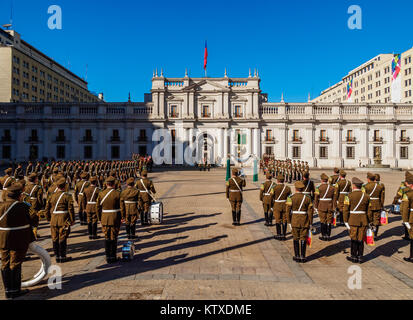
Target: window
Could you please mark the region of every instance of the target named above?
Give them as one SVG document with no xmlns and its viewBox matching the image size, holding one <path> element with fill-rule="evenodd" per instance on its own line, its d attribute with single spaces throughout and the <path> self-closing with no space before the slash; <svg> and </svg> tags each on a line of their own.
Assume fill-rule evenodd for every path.
<svg viewBox="0 0 413 320">
<path fill-rule="evenodd" d="M 374 147 L 373 148 L 373 158 L 376 159 L 382 159 L 382 147 L 380 146 L 376 146 Z"/>
<path fill-rule="evenodd" d="M 234 115 L 237 119 L 238 118 L 242 117 L 242 111 L 241 106 L 237 105 L 234 108 Z"/>
<path fill-rule="evenodd" d="M 111 149 L 111 158 L 114 159 L 119 159 L 120 157 L 120 147 L 118 146 L 112 146 Z"/>
<path fill-rule="evenodd" d="M 207 118 L 211 116 L 210 111 L 210 109 L 209 105 L 203 105 L 202 108 L 202 117 Z"/>
<path fill-rule="evenodd" d="M 144 157 L 147 153 L 147 147 L 145 146 L 139 146 L 139 153 L 140 155 L 144 155 Z"/>
<path fill-rule="evenodd" d="M 271 147 L 266 147 L 265 149 L 265 153 L 268 155 L 273 155 L 273 148 Z"/>
<path fill-rule="evenodd" d="M 267 143 L 268 142 L 272 142 L 273 140 L 272 130 L 266 130 L 266 135 L 265 135 Z"/>
<path fill-rule="evenodd" d="M 2 148 L 2 158 L 5 159 L 11 159 L 11 146 L 9 145 L 4 145 Z"/>
<path fill-rule="evenodd" d="M 93 154 L 92 152 L 93 150 L 92 151 L 92 146 L 85 146 L 84 149 L 84 158 L 87 159 L 91 159 Z"/>
<path fill-rule="evenodd" d="M 323 142 L 327 141 L 327 135 L 326 130 L 320 130 L 320 141 Z"/>
<path fill-rule="evenodd" d="M 380 130 L 374 130 L 374 142 L 380 142 L 382 140 L 380 136 Z"/>
<path fill-rule="evenodd" d="M 36 142 L 34 141 L 38 141 L 37 129 L 36 131 L 36 129 L 32 129 L 34 130 L 31 130 L 31 136 L 29 137 L 29 141 Z"/>
<path fill-rule="evenodd" d="M 301 147 L 297 146 L 294 146 L 292 149 L 292 155 L 293 159 L 300 159 L 301 157 Z"/>
<path fill-rule="evenodd" d="M 59 129 L 58 132 L 57 141 L 61 142 L 65 141 L 65 131 L 63 129 Z"/>
<path fill-rule="evenodd" d="M 88 129 L 86 129 L 85 134 L 84 140 L 87 141 L 92 141 L 93 139 L 92 134 L 92 130 Z"/>
<path fill-rule="evenodd" d="M 120 141 L 119 130 L 115 129 L 116 130 L 113 130 L 112 134 L 111 141 Z"/>
<path fill-rule="evenodd" d="M 407 137 L 407 131 L 405 130 L 401 130 L 400 140 L 402 141 L 406 141 Z"/>
<path fill-rule="evenodd" d="M 400 158 L 403 159 L 408 159 L 408 147 L 404 146 L 403 146 L 401 147 L 400 148 Z"/>
<path fill-rule="evenodd" d="M 64 159 L 65 157 L 65 146 L 58 145 L 57 148 L 56 157 L 59 159 Z"/>
<path fill-rule="evenodd" d="M 146 141 L 147 139 L 146 135 L 146 131 L 145 129 L 141 129 L 140 132 L 138 140 L 141 141 Z"/>
<path fill-rule="evenodd" d="M 319 148 L 321 149 L 319 151 L 320 157 L 320 159 L 327 159 L 328 157 L 328 148 L 324 146 L 323 146 Z"/>
<path fill-rule="evenodd" d="M 355 147 L 346 147 L 346 155 L 347 159 L 355 159 Z"/>
<path fill-rule="evenodd" d="M 407 68 L 406 70 L 405 68 L 405 75 L 407 75 L 411 74 L 411 68 Z"/>
<path fill-rule="evenodd" d="M 299 130 L 293 130 L 293 141 L 298 142 L 296 141 L 300 141 L 299 132 Z"/>
<path fill-rule="evenodd" d="M 175 105 L 171 105 L 170 108 L 170 117 L 178 117 L 177 106 Z"/>
<path fill-rule="evenodd" d="M 34 160 L 38 159 L 38 146 L 36 145 L 30 145 L 29 150 L 29 159 L 33 161 Z"/>
</svg>

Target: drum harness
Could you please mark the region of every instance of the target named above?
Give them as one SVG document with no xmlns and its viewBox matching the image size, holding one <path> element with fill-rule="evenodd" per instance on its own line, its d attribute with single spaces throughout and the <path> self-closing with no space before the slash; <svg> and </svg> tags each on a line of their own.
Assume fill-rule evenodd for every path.
<svg viewBox="0 0 413 320">
<path fill-rule="evenodd" d="M 102 213 L 116 213 L 121 211 L 121 209 L 115 209 L 111 210 L 102 210 Z M 109 195 L 114 189 L 111 189 L 105 196 L 100 203 L 101 206 Z"/>
<path fill-rule="evenodd" d="M 1 231 L 9 231 L 20 230 L 25 229 L 30 227 L 30 225 L 28 224 L 26 225 L 17 227 L 5 228 L 0 228 Z M 15 205 L 19 203 L 18 201 L 15 201 L 5 212 L 0 218 L 0 221 L 6 216 Z"/>
<path fill-rule="evenodd" d="M 143 182 L 143 179 L 140 179 L 140 181 L 145 190 L 146 191 L 139 191 L 142 192 L 148 193 L 151 198 L 156 202 L 156 200 L 148 190 Z"/>
</svg>

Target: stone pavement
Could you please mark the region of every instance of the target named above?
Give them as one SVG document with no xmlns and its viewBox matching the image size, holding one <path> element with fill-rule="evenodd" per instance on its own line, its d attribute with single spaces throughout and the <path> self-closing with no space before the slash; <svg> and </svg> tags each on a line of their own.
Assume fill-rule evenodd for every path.
<svg viewBox="0 0 413 320">
<path fill-rule="evenodd" d="M 258 186 L 248 176 L 242 215 L 242 227 L 233 227 L 229 203 L 225 197 L 225 169 L 216 169 L 206 172 L 174 169 L 170 171 L 156 172 L 150 175 L 154 181 L 158 197 L 162 199 L 166 213 L 164 224 L 138 228 L 135 259 L 131 262 L 121 262 L 111 265 L 105 263 L 103 240 L 88 240 L 86 226 L 74 225 L 68 244 L 68 254 L 74 258 L 72 262 L 61 264 L 63 273 L 62 290 L 50 290 L 45 280 L 22 299 L 73 299 L 77 300 L 126 299 L 248 299 L 413 299 L 413 265 L 402 260 L 409 252 L 409 242 L 401 239 L 403 229 L 400 216 L 390 215 L 390 225 L 381 228 L 376 246 L 365 249 L 365 263 L 361 265 L 362 275 L 362 290 L 352 290 L 348 289 L 348 268 L 353 265 L 345 259 L 349 251 L 349 236 L 344 226 L 332 230 L 333 242 L 321 242 L 315 234 L 312 248 L 308 248 L 309 263 L 297 264 L 292 259 L 293 252 L 291 234 L 287 236 L 288 241 L 280 242 L 274 239 L 275 227 L 264 227 L 262 207 L 259 201 Z M 386 204 L 390 204 L 400 182 L 405 175 L 401 172 L 382 174 L 382 181 L 386 186 Z M 51 253 L 50 231 L 46 223 L 42 223 L 40 244 Z M 24 277 L 35 269 L 37 261 L 31 258 L 24 266 Z M 312 178 L 318 183 L 321 171 L 311 171 Z M 126 241 L 123 226 L 118 248 Z M 352 178 L 357 173 L 349 172 L 348 178 Z M 365 180 L 365 173 L 356 175 Z M 265 178 L 260 174 L 261 181 Z"/>
</svg>

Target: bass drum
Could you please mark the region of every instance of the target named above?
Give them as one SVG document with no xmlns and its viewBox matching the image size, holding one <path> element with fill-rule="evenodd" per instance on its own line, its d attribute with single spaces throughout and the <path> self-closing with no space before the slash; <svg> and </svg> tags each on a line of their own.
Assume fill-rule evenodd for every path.
<svg viewBox="0 0 413 320">
<path fill-rule="evenodd" d="M 150 209 L 150 215 L 151 223 L 154 224 L 162 224 L 163 220 L 163 206 L 162 202 L 153 202 Z"/>
<path fill-rule="evenodd" d="M 24 288 L 30 287 L 38 284 L 39 283 L 47 276 L 49 268 L 51 265 L 51 258 L 49 254 L 45 249 L 38 245 L 33 242 L 29 245 L 28 252 L 29 252 L 36 255 L 40 257 L 41 262 L 41 266 L 39 270 L 34 276 L 33 278 L 27 281 L 25 281 L 21 283 L 21 287 Z"/>
</svg>

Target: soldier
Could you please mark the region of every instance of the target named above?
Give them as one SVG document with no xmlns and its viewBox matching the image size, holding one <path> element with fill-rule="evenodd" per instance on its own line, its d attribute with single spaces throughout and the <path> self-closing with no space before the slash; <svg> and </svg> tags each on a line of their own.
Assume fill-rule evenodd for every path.
<svg viewBox="0 0 413 320">
<path fill-rule="evenodd" d="M 335 189 L 333 202 L 337 209 L 338 214 L 337 221 L 338 219 L 338 223 L 339 227 L 344 225 L 343 214 L 344 201 L 345 197 L 346 196 L 350 193 L 351 189 L 351 182 L 345 178 L 347 174 L 344 170 L 340 170 L 339 174 L 339 178 L 338 182 L 336 182 L 334 189 Z"/>
<path fill-rule="evenodd" d="M 337 182 L 339 179 L 339 171 L 341 171 L 337 168 L 334 168 L 334 175 L 331 176 L 329 180 L 329 183 L 334 187 Z"/>
<path fill-rule="evenodd" d="M 243 200 L 243 196 L 242 195 L 243 189 L 246 185 L 245 180 L 238 176 L 238 169 L 233 168 L 232 173 L 232 177 L 226 183 L 226 194 L 227 200 L 229 200 L 231 204 L 233 221 L 233 225 L 240 225 L 241 213 L 241 208 Z"/>
<path fill-rule="evenodd" d="M 28 290 L 21 291 L 21 275 L 22 263 L 24 260 L 30 243 L 35 240 L 31 227 L 38 224 L 38 217 L 34 214 L 30 214 L 30 209 L 28 205 L 20 201 L 22 189 L 22 185 L 16 183 L 8 187 L 6 200 L 0 204 L 0 244 L 1 260 L 2 264 L 1 269 L 2 278 L 5 290 L 6 299 L 12 299 L 20 296 L 28 292 Z"/>
<path fill-rule="evenodd" d="M 126 225 L 126 232 L 129 239 L 135 239 L 136 229 L 136 224 L 138 217 L 138 202 L 140 193 L 138 189 L 134 187 L 135 179 L 132 177 L 126 180 L 127 187 L 122 191 L 120 196 L 120 200 L 122 219 Z"/>
<path fill-rule="evenodd" d="M 75 185 L 74 194 L 75 199 L 78 204 L 79 207 L 78 212 L 80 223 L 80 225 L 87 225 L 87 219 L 85 211 L 85 206 L 84 208 L 85 202 L 83 201 L 84 193 L 84 189 L 90 185 L 90 182 L 88 181 L 89 177 L 89 173 L 85 172 L 83 172 L 80 177 L 81 177 L 81 180 Z"/>
<path fill-rule="evenodd" d="M 405 182 L 406 189 L 403 195 L 401 206 L 401 211 L 403 222 L 405 226 L 409 233 L 410 247 L 410 256 L 402 258 L 406 261 L 413 263 L 413 231 L 412 227 L 413 221 L 413 175 L 408 175 Z"/>
<path fill-rule="evenodd" d="M 411 177 L 411 173 L 408 171 L 406 171 L 405 176 L 405 181 L 402 182 L 394 198 L 393 205 L 401 205 L 403 196 L 406 191 L 408 191 L 408 189 L 405 182 L 410 175 Z M 409 231 L 406 226 L 407 225 L 404 225 L 404 229 L 405 233 L 403 237 L 404 240 L 408 240 L 410 241 Z"/>
<path fill-rule="evenodd" d="M 44 207 L 43 191 L 40 185 L 38 185 L 38 177 L 36 173 L 31 173 L 28 177 L 28 183 L 24 189 L 25 201 L 31 204 L 31 214 L 38 216 L 39 211 L 43 209 Z M 33 229 L 34 234 L 37 240 L 38 235 L 37 232 L 38 225 L 35 225 Z"/>
<path fill-rule="evenodd" d="M 14 177 L 12 175 L 13 169 L 11 168 L 9 168 L 4 171 L 5 172 L 5 176 L 0 179 L 0 183 L 2 187 L 2 200 L 3 202 L 6 200 L 7 192 L 8 187 L 12 185 L 15 181 Z"/>
<path fill-rule="evenodd" d="M 302 176 L 303 178 L 302 183 L 303 181 L 304 186 L 305 186 L 302 192 L 303 192 L 304 195 L 308 195 L 313 202 L 314 197 L 315 187 L 313 182 L 310 178 L 310 173 L 308 172 L 304 172 Z"/>
<path fill-rule="evenodd" d="M 260 200 L 263 204 L 264 213 L 265 219 L 265 226 L 269 226 L 272 225 L 273 217 L 272 209 L 273 203 L 273 189 L 274 183 L 272 180 L 272 174 L 267 172 L 266 177 L 266 181 L 261 185 L 260 190 Z"/>
<path fill-rule="evenodd" d="M 20 162 L 14 172 L 14 176 L 16 179 L 20 179 L 18 178 L 23 175 L 24 176 L 22 165 Z"/>
<path fill-rule="evenodd" d="M 30 161 L 28 164 L 27 168 L 26 166 L 25 176 L 29 176 L 34 170 L 33 167 L 33 163 Z"/>
<path fill-rule="evenodd" d="M 286 203 L 288 198 L 291 194 L 291 188 L 284 184 L 284 177 L 281 173 L 277 177 L 277 185 L 273 189 L 273 198 L 274 200 L 273 211 L 275 218 L 276 226 L 276 230 L 277 234 L 275 238 L 279 240 L 286 241 L 287 224 L 288 220 L 287 219 Z"/>
<path fill-rule="evenodd" d="M 324 172 L 321 176 L 321 185 L 317 187 L 315 191 L 315 195 L 314 204 L 315 212 L 318 213 L 321 225 L 321 233 L 320 240 L 325 241 L 330 241 L 331 232 L 331 228 L 333 221 L 333 215 L 335 208 L 335 204 L 333 201 L 335 190 L 328 182 L 329 178 Z"/>
<path fill-rule="evenodd" d="M 294 248 L 294 255 L 293 260 L 300 263 L 304 263 L 307 262 L 306 253 L 306 241 L 310 228 L 313 223 L 313 207 L 311 198 L 303 193 L 305 186 L 300 180 L 294 184 L 296 191 L 294 195 L 288 197 L 286 204 L 287 219 L 292 229 Z"/>
<path fill-rule="evenodd" d="M 97 199 L 97 205 L 96 203 L 98 218 L 99 216 L 102 227 L 102 231 L 105 236 L 105 251 L 107 263 L 114 263 L 118 261 L 116 253 L 117 251 L 117 243 L 118 235 L 120 230 L 121 222 L 120 195 L 119 191 L 115 189 L 115 184 L 116 180 L 113 176 L 109 176 L 105 181 L 106 189 L 100 192 Z"/>
<path fill-rule="evenodd" d="M 90 185 L 86 187 L 83 192 L 85 194 L 82 198 L 85 215 L 87 216 L 88 229 L 89 239 L 98 239 L 97 230 L 97 226 L 98 218 L 96 208 L 97 198 L 101 190 L 97 185 L 98 181 L 97 177 L 95 176 L 90 178 Z"/>
<path fill-rule="evenodd" d="M 65 192 L 66 188 L 66 181 L 64 178 L 60 178 L 56 183 L 58 191 L 51 195 L 47 202 L 45 210 L 47 221 L 50 222 L 53 247 L 57 263 L 63 263 L 72 260 L 72 258 L 66 256 L 67 244 L 67 239 L 70 233 L 70 227 L 75 223 L 75 213 L 73 203 L 73 199 L 70 194 Z"/>
<path fill-rule="evenodd" d="M 153 199 L 152 194 L 156 193 L 153 182 L 148 178 L 147 171 L 142 171 L 141 176 L 143 177 L 136 183 L 136 187 L 139 191 L 139 206 L 141 210 L 141 225 L 149 225 L 151 220 L 150 219 L 150 208 L 152 200 Z"/>
<path fill-rule="evenodd" d="M 368 213 L 369 217 L 369 221 L 373 222 L 375 228 L 374 233 L 375 237 L 377 237 L 378 232 L 380 224 L 381 211 L 383 208 L 384 199 L 383 186 L 375 182 L 376 176 L 371 173 L 367 173 L 367 179 L 368 183 L 363 186 L 362 191 L 367 193 L 370 198 L 370 204 Z"/>
<path fill-rule="evenodd" d="M 369 195 L 361 190 L 363 182 L 355 176 L 352 180 L 353 185 L 351 193 L 347 196 L 345 196 L 343 212 L 344 214 L 344 221 L 346 226 L 349 231 L 351 240 L 351 256 L 346 257 L 348 260 L 354 263 L 362 263 L 362 260 L 364 248 L 363 240 L 370 222 L 368 213 L 370 205 L 370 199 Z"/>
</svg>

